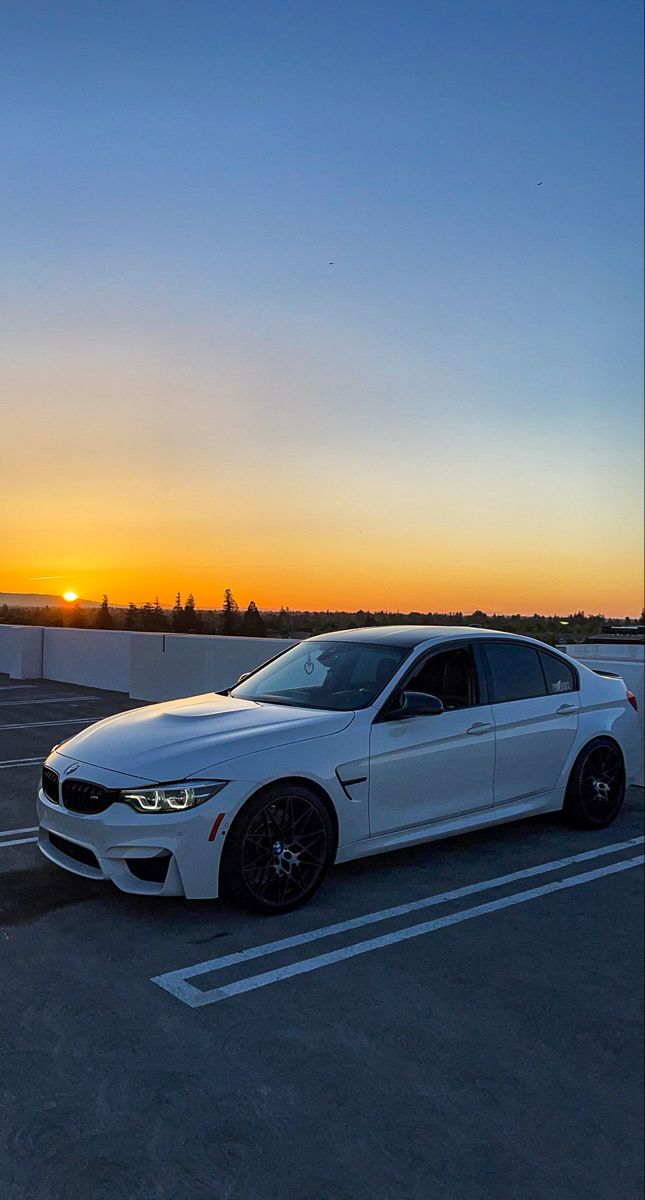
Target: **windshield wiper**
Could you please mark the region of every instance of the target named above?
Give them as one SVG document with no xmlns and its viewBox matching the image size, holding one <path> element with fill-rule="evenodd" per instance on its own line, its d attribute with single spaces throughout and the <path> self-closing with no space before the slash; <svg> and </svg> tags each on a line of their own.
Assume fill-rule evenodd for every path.
<svg viewBox="0 0 645 1200">
<path fill-rule="evenodd" d="M 247 698 L 259 703 L 266 703 L 295 708 L 305 708 L 314 711 L 338 711 L 322 705 L 308 704 L 300 700 L 288 700 L 279 698 L 273 694 L 262 695 L 262 694 Z"/>
</svg>

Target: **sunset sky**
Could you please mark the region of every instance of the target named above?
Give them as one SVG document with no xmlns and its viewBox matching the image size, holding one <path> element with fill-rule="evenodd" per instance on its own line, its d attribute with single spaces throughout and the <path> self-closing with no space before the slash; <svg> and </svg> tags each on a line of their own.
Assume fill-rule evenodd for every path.
<svg viewBox="0 0 645 1200">
<path fill-rule="evenodd" d="M 2 73 L 2 418 L 0 426 L 0 591 L 64 593 L 126 604 L 193 591 L 199 607 L 218 605 L 227 585 L 243 606 L 253 597 L 260 607 L 595 612 L 624 616 L 642 608 L 642 24 L 640 0 L 346 0 L 19 2 L 1 9 Z"/>
</svg>

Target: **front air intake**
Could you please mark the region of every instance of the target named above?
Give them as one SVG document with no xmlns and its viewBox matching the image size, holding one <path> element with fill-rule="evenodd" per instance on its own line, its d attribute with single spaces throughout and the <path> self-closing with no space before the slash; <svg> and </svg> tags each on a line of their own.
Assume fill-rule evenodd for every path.
<svg viewBox="0 0 645 1200">
<path fill-rule="evenodd" d="M 49 831 L 48 836 L 49 841 L 54 848 L 67 857 L 86 866 L 99 870 L 100 868 L 99 862 L 93 852 L 86 847 L 74 843 L 59 835 Z"/>
</svg>

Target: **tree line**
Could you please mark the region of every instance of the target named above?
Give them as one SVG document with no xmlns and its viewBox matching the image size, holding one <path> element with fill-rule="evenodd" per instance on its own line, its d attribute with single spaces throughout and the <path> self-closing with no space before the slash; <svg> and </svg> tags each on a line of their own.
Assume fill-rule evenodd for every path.
<svg viewBox="0 0 645 1200">
<path fill-rule="evenodd" d="M 179 591 L 172 609 L 164 608 L 157 599 L 138 605 L 132 602 L 126 607 L 110 606 L 107 594 L 97 609 L 82 608 L 78 603 L 42 608 L 9 608 L 6 604 L 0 607 L 0 623 L 6 623 L 190 634 L 214 634 L 249 637 L 302 638 L 343 629 L 398 624 L 473 625 L 529 635 L 551 644 L 583 641 L 586 637 L 599 635 L 608 622 L 604 615 L 579 612 L 562 615 L 489 614 L 478 609 L 471 613 L 456 612 L 414 611 L 405 613 L 381 610 L 291 612 L 288 608 L 261 612 L 253 599 L 242 612 L 230 589 L 226 588 L 220 609 L 199 609 L 191 592 L 183 602 Z M 624 623 L 637 623 L 627 616 Z M 639 621 L 645 623 L 645 611 Z"/>
<path fill-rule="evenodd" d="M 177 593 L 173 609 L 164 609 L 156 596 L 154 603 L 146 602 L 140 605 L 130 602 L 126 609 L 110 608 L 108 597 L 104 595 L 100 606 L 87 622 L 87 627 L 102 629 L 119 629 L 132 631 L 201 634 L 217 634 L 228 636 L 265 637 L 267 631 L 266 624 L 254 600 L 251 601 L 243 614 L 231 591 L 227 587 L 220 610 L 198 610 L 192 592 L 183 603 L 181 593 Z M 79 608 L 72 621 L 77 628 L 78 617 L 83 622 L 88 611 Z"/>
</svg>

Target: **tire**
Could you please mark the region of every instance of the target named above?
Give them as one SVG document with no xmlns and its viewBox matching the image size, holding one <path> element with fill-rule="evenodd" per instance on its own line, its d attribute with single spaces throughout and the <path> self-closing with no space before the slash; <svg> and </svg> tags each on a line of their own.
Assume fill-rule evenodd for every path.
<svg viewBox="0 0 645 1200">
<path fill-rule="evenodd" d="M 236 819 L 225 843 L 220 872 L 220 896 L 228 903 L 266 914 L 281 914 L 294 910 L 309 901 L 321 884 L 334 855 L 335 841 L 333 824 L 326 805 L 315 792 L 303 785 L 285 783 L 271 785 L 249 801 Z"/>
<path fill-rule="evenodd" d="M 575 762 L 568 782 L 563 809 L 564 816 L 567 822 L 579 828 L 590 829 L 604 829 L 614 821 L 622 808 L 626 789 L 626 773 L 623 755 L 618 745 L 610 739 L 601 737 L 594 740 L 584 747 Z"/>
</svg>

